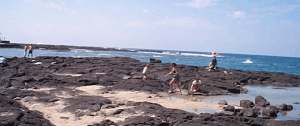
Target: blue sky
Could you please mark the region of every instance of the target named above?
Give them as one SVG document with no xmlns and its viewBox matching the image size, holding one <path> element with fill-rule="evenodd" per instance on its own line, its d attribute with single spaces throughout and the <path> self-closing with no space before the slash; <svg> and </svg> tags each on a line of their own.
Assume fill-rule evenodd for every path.
<svg viewBox="0 0 300 126">
<path fill-rule="evenodd" d="M 0 31 L 9 39 L 15 42 L 23 42 L 93 46 L 131 48 L 168 49 L 175 50 L 206 51 L 216 50 L 220 52 L 288 56 L 300 57 L 300 14 L 300 0 L 197 0 L 0 0 L 0 15 L 1 13 Z"/>
</svg>

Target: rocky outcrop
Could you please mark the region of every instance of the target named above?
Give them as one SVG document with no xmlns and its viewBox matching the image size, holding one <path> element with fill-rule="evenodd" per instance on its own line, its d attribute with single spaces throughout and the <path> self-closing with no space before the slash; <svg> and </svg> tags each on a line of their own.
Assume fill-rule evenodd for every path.
<svg viewBox="0 0 300 126">
<path fill-rule="evenodd" d="M 291 105 L 284 104 L 277 106 L 273 106 L 262 96 L 257 96 L 255 99 L 255 106 L 254 103 L 252 101 L 248 100 L 240 100 L 240 108 L 237 108 L 237 110 L 234 106 L 228 105 L 224 107 L 223 106 L 224 113 L 228 113 L 231 115 L 237 115 L 247 117 L 258 117 L 258 116 L 266 118 L 275 118 L 279 112 L 289 111 L 293 109 L 293 106 Z"/>
<path fill-rule="evenodd" d="M 141 78 L 141 72 L 145 64 L 137 60 L 125 57 L 103 58 L 78 58 L 56 57 L 38 57 L 33 59 L 17 58 L 10 58 L 6 60 L 5 65 L 0 65 L 0 70 L 2 73 L 0 76 L 0 87 L 7 88 L 12 87 L 20 89 L 25 88 L 37 88 L 45 86 L 49 87 L 54 86 L 54 87 L 91 85 L 96 85 L 111 86 L 112 89 L 117 89 L 143 91 L 158 92 L 168 90 L 168 81 L 172 78 L 166 75 L 170 70 L 170 64 L 160 63 L 162 64 L 150 64 L 149 71 L 149 79 L 143 81 Z M 297 76 L 278 73 L 270 73 L 246 72 L 235 70 L 227 70 L 232 74 L 225 74 L 223 69 L 219 69 L 219 71 L 209 72 L 204 68 L 199 68 L 192 66 L 178 65 L 178 70 L 181 77 L 181 88 L 187 89 L 193 80 L 198 77 L 202 80 L 202 84 L 200 88 L 200 93 L 203 95 L 221 95 L 235 93 L 242 93 L 246 91 L 239 85 L 244 84 L 252 84 L 252 82 L 256 84 L 284 85 L 288 86 L 292 85 L 296 86 L 300 86 L 300 78 Z M 260 80 L 260 84 L 255 82 Z M 243 80 L 247 77 L 247 81 Z M 256 81 L 248 81 L 255 79 Z"/>
<path fill-rule="evenodd" d="M 240 103 L 240 107 L 246 108 L 250 108 L 254 107 L 254 103 L 252 101 L 248 100 L 241 100 Z"/>
<path fill-rule="evenodd" d="M 255 99 L 255 105 L 261 107 L 265 107 L 271 104 L 262 96 L 256 96 Z"/>
<path fill-rule="evenodd" d="M 124 109 L 128 113 L 132 113 L 141 112 L 145 114 L 139 116 L 135 116 L 127 118 L 123 121 L 117 123 L 112 121 L 108 120 L 103 121 L 97 124 L 91 125 L 92 126 L 105 126 L 109 124 L 114 126 L 118 125 L 123 126 L 142 126 L 146 125 L 157 126 L 200 126 L 198 125 L 205 126 L 218 126 L 220 125 L 239 126 L 284 126 L 288 124 L 291 125 L 295 125 L 299 124 L 299 121 L 282 121 L 268 120 L 258 117 L 257 116 L 255 111 L 249 109 L 249 111 L 245 112 L 244 111 L 245 115 L 230 115 L 221 113 L 213 114 L 201 113 L 203 114 L 195 114 L 187 112 L 181 110 L 165 108 L 160 105 L 146 102 L 139 102 L 130 104 L 134 108 Z"/>
<path fill-rule="evenodd" d="M 0 95 L 0 125 L 3 126 L 23 126 L 27 125 L 42 126 L 53 126 L 53 124 L 52 124 L 42 116 L 42 114 L 36 111 L 31 111 L 21 105 L 13 100 L 6 97 L 2 95 Z"/>
</svg>

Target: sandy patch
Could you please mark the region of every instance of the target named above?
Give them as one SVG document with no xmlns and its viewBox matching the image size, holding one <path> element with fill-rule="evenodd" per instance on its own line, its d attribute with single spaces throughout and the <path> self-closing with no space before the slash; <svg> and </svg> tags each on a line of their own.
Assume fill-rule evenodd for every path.
<svg viewBox="0 0 300 126">
<path fill-rule="evenodd" d="M 51 102 L 47 103 L 43 102 L 39 102 L 37 97 L 28 97 L 19 101 L 30 110 L 35 110 L 39 111 L 43 113 L 45 118 L 52 122 L 54 124 L 58 126 L 74 126 L 74 124 L 82 126 L 101 122 L 102 120 L 109 119 L 115 122 L 124 121 L 124 119 L 132 116 L 136 116 L 144 114 L 143 112 L 138 112 L 135 114 L 123 112 L 120 114 L 110 114 L 119 109 L 124 109 L 132 107 L 130 106 L 122 105 L 115 108 L 110 108 L 108 109 L 104 108 L 99 111 L 86 115 L 78 117 L 73 113 L 67 112 L 62 110 L 66 107 L 65 99 L 70 98 L 81 95 L 94 96 L 99 96 L 107 98 L 111 100 L 114 104 L 121 103 L 125 103 L 129 101 L 137 102 L 141 102 L 148 101 L 146 102 L 156 103 L 168 108 L 187 110 L 187 108 L 194 110 L 201 109 L 208 109 L 206 108 L 214 109 L 218 109 L 219 106 L 215 104 L 207 104 L 201 103 L 197 101 L 191 96 L 170 95 L 166 93 L 162 92 L 157 94 L 152 94 L 147 92 L 133 91 L 112 91 L 106 92 L 103 86 L 91 85 L 93 86 L 83 86 L 74 88 L 70 88 L 72 91 L 77 91 L 74 96 L 74 92 L 71 94 L 70 90 L 60 91 L 60 93 L 51 93 L 51 90 L 55 90 L 55 88 L 51 88 L 29 89 L 30 90 L 40 92 L 48 93 L 50 95 L 55 95 L 59 100 L 55 102 Z"/>
<path fill-rule="evenodd" d="M 91 86 L 85 86 L 75 88 L 84 92 L 85 92 L 84 95 L 93 95 L 106 97 L 114 101 L 126 102 L 128 101 L 141 102 L 148 101 L 146 102 L 156 103 L 161 105 L 167 108 L 178 109 L 180 109 L 185 110 L 186 108 L 197 109 L 219 109 L 219 106 L 216 104 L 211 104 L 201 103 L 195 100 L 202 98 L 198 96 L 197 95 L 197 99 L 195 97 L 191 96 L 182 95 L 182 96 L 174 94 L 175 95 L 170 95 L 164 92 L 161 92 L 157 94 L 152 94 L 147 92 L 135 91 L 113 91 L 109 93 L 100 94 L 103 92 L 104 86 L 93 85 Z"/>
</svg>

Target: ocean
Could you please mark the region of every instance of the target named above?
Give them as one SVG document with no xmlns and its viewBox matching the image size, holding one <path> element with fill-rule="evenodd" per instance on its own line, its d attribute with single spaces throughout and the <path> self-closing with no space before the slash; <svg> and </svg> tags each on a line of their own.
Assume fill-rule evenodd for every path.
<svg viewBox="0 0 300 126">
<path fill-rule="evenodd" d="M 197 66 L 207 66 L 211 59 L 211 55 L 204 53 L 180 53 L 176 52 L 166 51 L 160 53 L 156 52 L 149 52 L 141 51 L 133 52 L 111 51 L 95 51 L 79 49 L 75 49 L 70 51 L 63 51 L 41 50 L 34 50 L 34 56 L 51 56 L 74 57 L 117 57 L 115 56 L 122 57 L 129 57 L 137 59 L 144 62 L 148 62 L 150 58 L 154 58 L 161 59 L 165 63 L 173 63 Z M 257 71 L 280 72 L 292 74 L 300 75 L 300 58 L 285 57 L 273 56 L 249 55 L 239 54 L 220 54 L 218 57 L 218 66 L 223 68 L 244 70 Z M 0 51 L 0 56 L 7 57 L 23 57 L 24 53 L 23 49 L 19 49 L 9 48 L 11 49 L 2 48 Z"/>
</svg>

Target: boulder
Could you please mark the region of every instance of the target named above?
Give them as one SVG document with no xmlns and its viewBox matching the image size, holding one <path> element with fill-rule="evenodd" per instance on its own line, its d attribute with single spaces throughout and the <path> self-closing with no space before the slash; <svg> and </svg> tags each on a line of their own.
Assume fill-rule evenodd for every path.
<svg viewBox="0 0 300 126">
<path fill-rule="evenodd" d="M 282 104 L 283 105 L 279 105 L 278 108 L 279 110 L 284 111 L 290 111 L 294 108 L 293 107 L 292 105 Z"/>
<path fill-rule="evenodd" d="M 242 110 L 241 109 L 241 114 L 246 117 L 257 117 L 259 114 L 259 110 L 257 109 L 251 108 L 247 108 Z"/>
<path fill-rule="evenodd" d="M 273 106 L 269 106 L 262 109 L 262 115 L 265 117 L 273 118 L 277 117 L 277 112 L 278 114 L 279 110 L 277 107 Z"/>
<path fill-rule="evenodd" d="M 150 58 L 150 63 L 162 63 L 162 61 L 160 59 Z"/>
<path fill-rule="evenodd" d="M 235 111 L 235 107 L 230 105 L 226 105 L 228 106 L 223 107 L 224 111 L 236 112 Z"/>
<path fill-rule="evenodd" d="M 265 107 L 271 104 L 262 96 L 256 96 L 255 99 L 255 105 L 261 107 Z"/>
<path fill-rule="evenodd" d="M 250 108 L 254 107 L 254 103 L 252 101 L 248 100 L 241 100 L 240 103 L 240 107 L 246 108 Z"/>
</svg>

